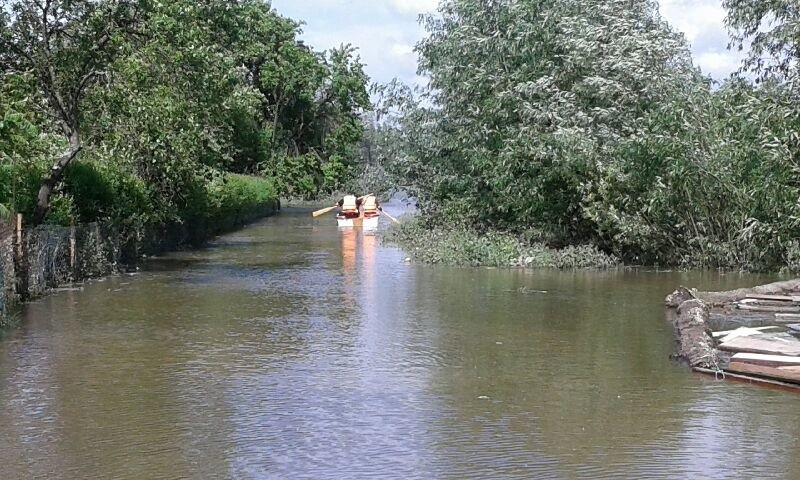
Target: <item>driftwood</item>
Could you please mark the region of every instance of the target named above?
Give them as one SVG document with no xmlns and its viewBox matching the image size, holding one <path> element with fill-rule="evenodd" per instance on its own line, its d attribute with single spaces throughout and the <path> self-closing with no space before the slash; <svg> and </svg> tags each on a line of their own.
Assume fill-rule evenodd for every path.
<svg viewBox="0 0 800 480">
<path fill-rule="evenodd" d="M 669 317 L 674 324 L 678 347 L 674 356 L 686 362 L 693 370 L 705 373 L 721 373 L 725 375 L 763 383 L 798 386 L 787 382 L 798 381 L 800 369 L 794 362 L 800 362 L 800 342 L 788 335 L 771 335 L 761 332 L 776 327 L 745 327 L 717 333 L 717 341 L 709 328 L 710 312 L 725 317 L 737 317 L 751 313 L 753 321 L 764 321 L 753 310 L 776 312 L 798 311 L 797 301 L 800 296 L 800 278 L 754 287 L 722 292 L 702 292 L 682 286 L 665 298 Z M 773 323 L 785 323 L 797 320 L 798 316 L 778 313 Z M 767 380 L 762 376 L 771 376 L 773 380 Z"/>
<path fill-rule="evenodd" d="M 696 299 L 683 301 L 679 307 L 674 321 L 678 342 L 678 350 L 676 356 L 687 363 L 692 367 L 717 368 L 720 360 L 711 331 L 708 325 L 709 309 L 705 303 Z"/>
<path fill-rule="evenodd" d="M 695 290 L 689 289 L 681 285 L 679 288 L 667 296 L 665 300 L 665 304 L 669 307 L 673 308 L 677 308 L 683 303 L 690 300 L 697 299 L 697 291 Z"/>
</svg>

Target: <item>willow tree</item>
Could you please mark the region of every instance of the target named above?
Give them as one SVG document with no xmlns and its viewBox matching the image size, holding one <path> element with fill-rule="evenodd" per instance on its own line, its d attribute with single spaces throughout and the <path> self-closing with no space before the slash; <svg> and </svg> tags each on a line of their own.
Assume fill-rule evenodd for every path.
<svg viewBox="0 0 800 480">
<path fill-rule="evenodd" d="M 66 150 L 53 162 L 52 167 L 41 179 L 33 221 L 40 224 L 48 212 L 51 193 L 64 175 L 65 170 L 82 149 L 81 123 L 82 105 L 88 91 L 103 78 L 106 67 L 117 56 L 121 37 L 134 30 L 139 17 L 138 2 L 123 0 L 7 0 L 0 18 L 0 67 L 7 73 L 32 74 L 44 99 L 42 113 L 67 141 Z"/>
<path fill-rule="evenodd" d="M 424 20 L 429 36 L 418 45 L 421 72 L 431 77 L 431 109 L 421 118 L 436 134 L 419 134 L 428 142 L 434 142 L 417 161 L 430 172 L 428 188 L 434 192 L 433 203 L 448 215 L 482 228 L 497 228 L 515 231 L 535 228 L 554 243 L 582 241 L 596 236 L 597 224 L 585 207 L 618 159 L 619 145 L 646 134 L 643 118 L 661 114 L 691 89 L 707 87 L 693 67 L 685 40 L 660 17 L 655 0 L 533 0 L 449 0 L 442 3 L 438 13 Z M 655 161 L 650 158 L 636 158 L 640 162 Z"/>
<path fill-rule="evenodd" d="M 731 45 L 740 49 L 749 48 L 749 52 L 745 62 L 745 69 L 751 69 L 765 78 L 777 75 L 783 78 L 797 77 L 798 71 L 798 61 L 800 61 L 800 4 L 795 0 L 724 0 L 723 5 L 727 10 L 726 23 L 733 34 Z"/>
</svg>

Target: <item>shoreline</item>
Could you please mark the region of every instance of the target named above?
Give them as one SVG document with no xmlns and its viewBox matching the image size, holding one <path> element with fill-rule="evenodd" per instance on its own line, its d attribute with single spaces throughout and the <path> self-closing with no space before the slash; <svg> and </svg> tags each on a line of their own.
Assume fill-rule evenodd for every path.
<svg viewBox="0 0 800 480">
<path fill-rule="evenodd" d="M 244 206 L 235 213 L 211 225 L 212 217 L 201 219 L 192 223 L 188 222 L 146 226 L 124 235 L 109 223 L 89 223 L 66 227 L 51 225 L 41 225 L 22 232 L 21 243 L 16 233 L 0 240 L 0 330 L 15 325 L 17 312 L 27 303 L 66 287 L 74 287 L 84 282 L 127 272 L 139 265 L 144 258 L 162 253 L 190 248 L 201 248 L 206 242 L 219 235 L 235 230 L 260 219 L 277 214 L 281 209 L 280 199 L 273 198 L 261 204 Z"/>
</svg>

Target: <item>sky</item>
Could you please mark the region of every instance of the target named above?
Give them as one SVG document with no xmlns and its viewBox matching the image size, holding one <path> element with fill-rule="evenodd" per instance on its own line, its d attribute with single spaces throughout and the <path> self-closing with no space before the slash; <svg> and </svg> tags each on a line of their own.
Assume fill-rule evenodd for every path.
<svg viewBox="0 0 800 480">
<path fill-rule="evenodd" d="M 367 72 L 373 81 L 384 83 L 396 77 L 407 84 L 425 84 L 417 75 L 417 59 L 412 47 L 426 34 L 418 22 L 419 14 L 435 11 L 438 0 L 272 0 L 272 5 L 281 15 L 305 22 L 303 39 L 317 50 L 325 50 L 343 43 L 350 43 L 358 47 Z M 728 35 L 723 24 L 725 13 L 720 0 L 659 0 L 661 13 L 675 29 L 684 33 L 691 46 L 695 62 L 704 72 L 717 80 L 722 80 L 739 67 L 741 54 L 727 50 Z"/>
</svg>

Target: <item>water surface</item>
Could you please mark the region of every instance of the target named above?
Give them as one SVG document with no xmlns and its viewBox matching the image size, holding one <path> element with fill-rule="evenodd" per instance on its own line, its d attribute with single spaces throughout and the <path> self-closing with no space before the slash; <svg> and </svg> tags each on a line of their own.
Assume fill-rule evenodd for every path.
<svg viewBox="0 0 800 480">
<path fill-rule="evenodd" d="M 0 339 L 0 463 L 3 479 L 56 478 L 454 478 L 800 478 L 800 395 L 695 376 L 668 360 L 674 341 L 662 307 L 663 296 L 681 283 L 714 290 L 754 285 L 773 278 L 710 273 L 594 272 L 448 268 L 407 264 L 404 253 L 382 245 L 374 235 L 338 231 L 330 218 L 313 220 L 306 211 L 288 211 L 216 240 L 207 249 L 172 254 L 148 261 L 141 272 L 88 284 L 83 291 L 60 292 L 24 308 L 22 327 Z"/>
</svg>

